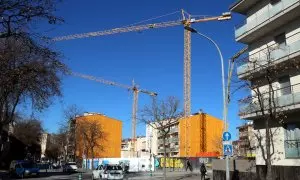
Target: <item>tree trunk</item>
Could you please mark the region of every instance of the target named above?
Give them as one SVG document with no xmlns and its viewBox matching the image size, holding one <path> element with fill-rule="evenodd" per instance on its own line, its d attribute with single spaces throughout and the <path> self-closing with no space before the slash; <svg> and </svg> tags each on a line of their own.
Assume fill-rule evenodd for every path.
<svg viewBox="0 0 300 180">
<path fill-rule="evenodd" d="M 271 145 L 270 132 L 269 123 L 269 119 L 266 119 L 266 166 L 267 170 L 266 175 L 266 180 L 272 180 L 272 171 L 271 154 Z"/>
<path fill-rule="evenodd" d="M 165 143 L 166 139 L 167 138 L 163 137 L 163 142 L 164 156 L 163 171 L 164 180 L 166 180 L 166 144 Z"/>
<path fill-rule="evenodd" d="M 94 169 L 94 152 L 93 148 L 91 148 L 91 152 L 92 162 L 92 166 L 91 167 L 93 171 Z"/>
</svg>

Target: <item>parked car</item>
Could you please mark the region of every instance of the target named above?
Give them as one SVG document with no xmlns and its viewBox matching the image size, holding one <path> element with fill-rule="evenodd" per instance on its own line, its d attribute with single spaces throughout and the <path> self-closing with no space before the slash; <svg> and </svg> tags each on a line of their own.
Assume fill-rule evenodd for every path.
<svg viewBox="0 0 300 180">
<path fill-rule="evenodd" d="M 114 180 L 112 179 L 122 180 L 124 177 L 123 171 L 121 166 L 119 165 L 104 165 L 106 166 L 101 165 L 99 166 L 98 166 L 96 170 L 93 170 L 92 177 L 92 179 L 101 179 Z"/>
<path fill-rule="evenodd" d="M 92 171 L 92 180 L 96 179 L 100 179 L 102 176 L 101 175 L 104 171 L 104 166 L 103 165 L 99 165 L 96 169 Z"/>
<path fill-rule="evenodd" d="M 39 176 L 39 172 L 40 170 L 35 163 L 29 161 L 21 160 L 14 160 L 10 163 L 9 172 L 10 176 L 17 176 L 21 178 L 24 178 L 26 176 L 30 176 L 32 175 Z"/>
<path fill-rule="evenodd" d="M 78 170 L 78 168 L 75 162 L 70 162 L 66 163 L 63 167 L 63 172 L 77 172 Z"/>
<path fill-rule="evenodd" d="M 57 163 L 53 163 L 52 165 L 53 169 L 60 169 L 62 167 Z"/>
</svg>

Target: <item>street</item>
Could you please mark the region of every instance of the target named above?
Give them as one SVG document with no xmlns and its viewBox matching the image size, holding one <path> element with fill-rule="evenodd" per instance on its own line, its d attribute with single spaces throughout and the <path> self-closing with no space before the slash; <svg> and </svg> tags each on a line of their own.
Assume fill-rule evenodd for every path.
<svg viewBox="0 0 300 180">
<path fill-rule="evenodd" d="M 85 179 L 91 179 L 91 172 L 73 173 L 64 173 L 60 171 L 52 171 L 48 172 L 42 171 L 39 176 L 40 177 L 28 177 L 25 179 L 30 180 L 35 180 L 39 179 L 48 180 L 66 180 Z M 127 173 L 123 180 L 146 180 L 163 179 L 163 175 L 162 172 L 154 172 L 151 177 L 150 172 L 142 172 L 138 173 L 132 173 L 128 174 Z M 182 172 L 167 172 L 167 179 L 170 180 L 199 180 L 201 175 L 197 172 L 198 173 Z M 7 173 L 1 173 L 0 176 L 1 180 L 18 179 L 16 178 L 9 178 L 9 177 Z M 209 179 L 209 177 L 211 177 L 211 172 L 208 172 L 208 177 L 205 179 Z"/>
</svg>

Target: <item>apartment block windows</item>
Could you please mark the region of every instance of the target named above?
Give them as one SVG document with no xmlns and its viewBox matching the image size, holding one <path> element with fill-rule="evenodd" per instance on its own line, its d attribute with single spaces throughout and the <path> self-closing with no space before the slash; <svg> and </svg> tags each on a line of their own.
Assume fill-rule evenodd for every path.
<svg viewBox="0 0 300 180">
<path fill-rule="evenodd" d="M 278 44 L 279 47 L 283 47 L 286 46 L 286 34 L 284 33 L 282 33 L 274 37 L 274 40 L 276 44 Z"/>
<path fill-rule="evenodd" d="M 280 89 L 281 95 L 286 95 L 291 94 L 291 86 L 290 77 L 288 76 L 284 76 L 280 78 L 279 79 L 278 81 L 280 85 Z"/>
</svg>

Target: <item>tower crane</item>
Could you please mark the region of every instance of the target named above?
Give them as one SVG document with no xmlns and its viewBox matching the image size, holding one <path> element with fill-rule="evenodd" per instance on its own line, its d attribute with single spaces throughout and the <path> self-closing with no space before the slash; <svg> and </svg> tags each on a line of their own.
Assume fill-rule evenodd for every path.
<svg viewBox="0 0 300 180">
<path fill-rule="evenodd" d="M 135 152 L 135 148 L 136 144 L 135 145 L 136 137 L 136 121 L 137 117 L 138 101 L 138 94 L 141 93 L 147 94 L 150 95 L 155 101 L 155 97 L 159 94 L 147 90 L 138 88 L 138 87 L 133 80 L 133 85 L 126 85 L 115 82 L 101 78 L 96 77 L 89 75 L 84 74 L 76 72 L 71 72 L 70 75 L 71 75 L 85 79 L 98 82 L 104 84 L 118 87 L 126 89 L 133 92 L 133 96 L 132 113 L 132 119 L 131 124 L 132 122 L 131 128 L 132 144 L 131 151 L 134 152 Z"/>
<path fill-rule="evenodd" d="M 231 19 L 231 12 L 225 12 L 218 16 L 206 16 L 199 18 L 194 18 L 183 10 L 181 10 L 182 18 L 181 20 L 162 22 L 132 26 L 123 27 L 117 28 L 101 31 L 90 32 L 56 37 L 51 40 L 56 41 L 60 41 L 77 39 L 93 37 L 109 35 L 128 32 L 139 32 L 145 30 L 163 28 L 171 27 L 181 25 L 183 25 L 184 29 L 184 117 L 188 117 L 191 113 L 191 55 L 191 32 L 189 27 L 193 24 L 211 21 L 222 21 Z M 190 125 L 186 124 L 187 128 Z M 188 139 L 187 135 L 185 139 Z M 188 130 L 186 128 L 186 133 Z"/>
</svg>

